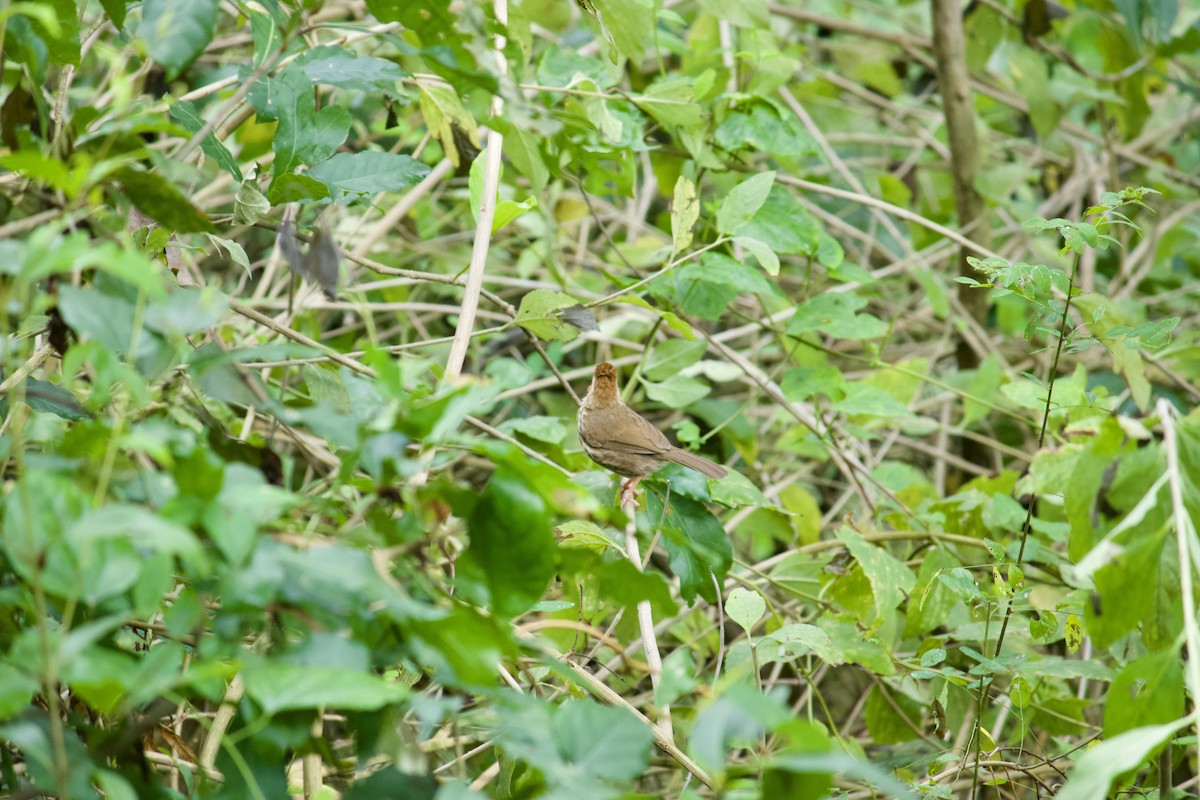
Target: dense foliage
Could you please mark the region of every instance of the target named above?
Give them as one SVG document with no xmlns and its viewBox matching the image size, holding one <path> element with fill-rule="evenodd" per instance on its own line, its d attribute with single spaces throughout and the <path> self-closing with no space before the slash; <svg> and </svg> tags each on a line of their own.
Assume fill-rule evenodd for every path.
<svg viewBox="0 0 1200 800">
<path fill-rule="evenodd" d="M 1200 294 L 1200 13 L 1186 4 L 1029 0 L 768 3 L 764 0 L 499 0 L 494 5 L 444 0 L 38 0 L 0 3 L 3 55 L 0 143 L 0 785 L 10 797 L 602 798 L 1045 797 L 1193 797 L 1198 787 L 1200 427 Z M 619 366 L 628 400 L 680 443 L 730 467 L 721 481 L 673 465 L 649 479 L 637 513 L 616 506 L 616 478 L 588 461 L 574 433 L 576 402 L 600 360 Z"/>
</svg>

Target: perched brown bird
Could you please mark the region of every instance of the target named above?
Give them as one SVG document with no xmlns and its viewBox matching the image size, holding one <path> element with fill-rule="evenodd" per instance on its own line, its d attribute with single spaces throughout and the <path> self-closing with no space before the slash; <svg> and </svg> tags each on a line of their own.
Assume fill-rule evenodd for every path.
<svg viewBox="0 0 1200 800">
<path fill-rule="evenodd" d="M 618 390 L 616 370 L 612 363 L 605 362 L 595 366 L 593 382 L 578 412 L 578 432 L 585 452 L 596 463 L 627 478 L 622 484 L 621 503 L 634 502 L 634 491 L 639 481 L 670 461 L 696 470 L 711 478 L 720 479 L 728 473 L 725 468 L 700 456 L 672 445 L 665 435 L 644 418 L 625 405 Z"/>
</svg>

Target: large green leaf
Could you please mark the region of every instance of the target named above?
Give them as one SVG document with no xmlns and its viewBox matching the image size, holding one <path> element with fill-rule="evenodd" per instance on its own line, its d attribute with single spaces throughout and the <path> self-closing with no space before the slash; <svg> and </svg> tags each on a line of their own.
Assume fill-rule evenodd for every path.
<svg viewBox="0 0 1200 800">
<path fill-rule="evenodd" d="M 309 666 L 275 663 L 263 663 L 246 669 L 243 674 L 247 694 L 257 702 L 269 716 L 286 710 L 324 708 L 350 711 L 375 709 L 402 701 L 408 694 L 407 689 L 399 684 L 387 681 L 368 673 L 333 667 Z"/>
<path fill-rule="evenodd" d="M 505 468 L 499 468 L 493 475 L 468 521 L 470 543 L 458 565 L 465 592 L 503 618 L 514 617 L 527 611 L 542 595 L 554 571 L 554 540 L 543 499 L 519 476 Z"/>
<path fill-rule="evenodd" d="M 308 176 L 324 183 L 333 199 L 339 202 L 361 196 L 372 197 L 382 192 L 400 192 L 416 184 L 429 173 L 429 167 L 408 156 L 374 151 L 365 151 L 356 153 L 340 153 L 308 170 Z"/>
<path fill-rule="evenodd" d="M 206 214 L 196 208 L 176 186 L 158 173 L 145 171 L 129 165 L 113 174 L 122 184 L 131 201 L 144 213 L 171 230 L 179 233 L 200 232 L 216 232 L 216 228 Z"/>
<path fill-rule="evenodd" d="M 680 578 L 680 592 L 685 601 L 690 603 L 699 595 L 712 604 L 718 601 L 714 577 L 717 584 L 722 582 L 732 562 L 732 546 L 721 524 L 701 502 L 671 492 L 666 514 L 663 513 L 663 499 L 655 489 L 646 492 L 646 508 L 637 515 L 639 529 L 647 534 L 655 530 L 662 521 L 662 541 L 668 553 L 670 568 Z"/>
</svg>

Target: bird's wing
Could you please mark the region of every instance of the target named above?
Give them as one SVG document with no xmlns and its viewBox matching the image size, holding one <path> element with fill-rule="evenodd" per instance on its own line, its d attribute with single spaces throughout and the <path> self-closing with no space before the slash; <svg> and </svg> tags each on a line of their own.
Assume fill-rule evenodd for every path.
<svg viewBox="0 0 1200 800">
<path fill-rule="evenodd" d="M 610 451 L 641 455 L 659 455 L 671 450 L 672 446 L 666 436 L 648 421 L 626 407 L 622 409 L 625 413 L 612 415 L 603 427 L 603 442 L 588 442 L 593 446 L 598 445 Z"/>
</svg>

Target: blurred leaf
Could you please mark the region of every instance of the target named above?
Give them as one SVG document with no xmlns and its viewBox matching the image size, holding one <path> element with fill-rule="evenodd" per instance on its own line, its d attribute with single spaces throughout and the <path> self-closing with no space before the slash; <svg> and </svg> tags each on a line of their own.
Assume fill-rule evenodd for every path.
<svg viewBox="0 0 1200 800">
<path fill-rule="evenodd" d="M 750 150 L 769 153 L 778 157 L 799 156 L 816 152 L 815 144 L 793 115 L 783 113 L 763 102 L 756 102 L 747 109 L 744 105 L 730 113 L 724 118 L 715 131 L 714 140 L 722 148 L 729 151 Z"/>
<path fill-rule="evenodd" d="M 36 411 L 54 414 L 64 419 L 77 421 L 91 418 L 92 414 L 85 409 L 70 392 L 59 386 L 36 379 L 30 378 L 25 381 L 22 398 Z"/>
<path fill-rule="evenodd" d="M 247 694 L 261 706 L 266 714 L 273 715 L 283 711 L 298 709 L 326 708 L 341 710 L 370 710 L 400 702 L 408 695 L 408 691 L 398 684 L 386 681 L 374 675 L 351 670 L 331 667 L 303 666 L 275 663 L 264 663 L 249 667 L 242 672 Z"/>
<path fill-rule="evenodd" d="M 672 339 L 654 345 L 650 351 L 642 368 L 642 374 L 650 380 L 660 380 L 667 378 L 696 363 L 707 352 L 707 342 Z"/>
<path fill-rule="evenodd" d="M 1170 723 L 1136 728 L 1108 739 L 1087 749 L 1071 771 L 1066 783 L 1055 796 L 1057 800 L 1091 800 L 1107 796 L 1112 783 L 1121 774 L 1138 768 L 1148 760 L 1152 753 L 1168 741 L 1176 732 L 1190 723 L 1190 718 L 1182 718 Z"/>
<path fill-rule="evenodd" d="M 131 165 L 114 172 L 114 177 L 120 181 L 133 204 L 144 213 L 171 230 L 179 233 L 200 232 L 217 232 L 208 216 L 191 204 L 174 185 L 157 173 L 145 172 Z"/>
<path fill-rule="evenodd" d="M 710 484 L 712 501 L 730 508 L 749 506 L 770 507 L 771 503 L 757 486 L 747 477 L 741 473 L 731 469 L 724 478 L 715 480 Z"/>
<path fill-rule="evenodd" d="M 786 325 L 787 334 L 797 336 L 813 331 L 820 331 L 836 338 L 853 340 L 882 337 L 887 331 L 888 324 L 871 315 L 856 313 L 867 304 L 867 300 L 852 292 L 825 292 L 804 302 Z"/>
<path fill-rule="evenodd" d="M 681 375 L 676 374 L 662 382 L 655 383 L 643 379 L 641 382 L 645 389 L 648 397 L 671 408 L 684 408 L 711 393 L 711 387 L 699 380 Z"/>
<path fill-rule="evenodd" d="M 762 206 L 765 201 L 774 181 L 775 171 L 765 171 L 752 176 L 731 189 L 723 200 L 717 213 L 716 224 L 719 232 L 727 235 L 732 234 L 751 220 Z"/>
<path fill-rule="evenodd" d="M 584 700 L 568 700 L 557 707 L 528 703 L 506 710 L 501 719 L 499 743 L 503 750 L 526 760 L 544 774 L 551 785 L 567 788 L 581 796 L 608 796 L 601 781 L 616 780 L 631 780 L 642 775 L 648 766 L 653 740 L 652 731 L 627 711 Z"/>
<path fill-rule="evenodd" d="M 820 225 L 807 209 L 782 185 L 776 184 L 770 187 L 770 191 L 755 215 L 735 231 L 738 237 L 747 238 L 760 242 L 773 253 L 784 254 L 802 254 L 811 256 L 820 254 L 822 243 L 822 230 Z"/>
<path fill-rule="evenodd" d="M 218 140 L 212 130 L 201 139 L 200 146 L 202 151 L 217 162 L 219 166 L 231 175 L 240 183 L 245 179 L 233 156 L 225 145 Z M 199 133 L 206 123 L 193 103 L 183 100 L 177 100 L 169 108 L 170 116 L 189 132 L 195 134 Z"/>
<path fill-rule="evenodd" d="M 294 62 L 300 65 L 313 84 L 324 84 L 367 92 L 379 90 L 396 94 L 397 83 L 408 74 L 392 61 L 371 56 L 359 55 L 346 48 L 332 45 L 322 45 L 303 51 Z"/>
<path fill-rule="evenodd" d="M 29 3 L 29 6 L 43 5 L 48 7 L 56 24 L 48 26 L 41 15 L 30 15 L 33 27 L 44 44 L 53 63 L 62 66 L 80 64 L 81 50 L 78 19 L 78 10 L 73 0 L 41 0 L 39 4 Z M 21 4 L 5 11 L 20 13 L 27 11 Z"/>
<path fill-rule="evenodd" d="M 805 623 L 792 623 L 780 627 L 763 638 L 759 645 L 761 657 L 766 660 L 792 659 L 812 653 L 829 665 L 836 666 L 845 663 L 845 659 L 835 647 L 828 634 L 823 630 L 814 625 Z M 777 652 L 773 652 L 772 646 L 777 646 Z"/>
<path fill-rule="evenodd" d="M 266 198 L 258 188 L 257 182 L 252 179 L 241 182 L 235 197 L 235 203 L 234 222 L 240 225 L 247 225 L 256 223 L 269 213 L 271 205 Z M 277 180 L 272 182 L 272 190 L 279 181 Z"/>
<path fill-rule="evenodd" d="M 181 3 L 170 0 L 144 0 L 142 7 L 142 18 L 137 33 L 145 43 L 150 56 L 165 67 L 167 80 L 173 80 L 203 52 L 213 37 L 219 0 L 190 0 Z"/>
<path fill-rule="evenodd" d="M 10 664 L 0 662 L 0 720 L 7 720 L 29 707 L 35 692 L 39 691 L 40 683 L 25 672 Z"/>
<path fill-rule="evenodd" d="M 1104 704 L 1104 732 L 1106 737 L 1112 737 L 1134 729 L 1173 721 L 1183 716 L 1185 708 L 1183 665 L 1173 648 L 1144 655 L 1123 668 L 1113 680 Z"/>
<path fill-rule="evenodd" d="M 675 185 L 671 219 L 673 239 L 673 255 L 686 250 L 691 244 L 693 237 L 692 230 L 699 216 L 699 200 L 695 184 L 681 174 Z"/>
</svg>

